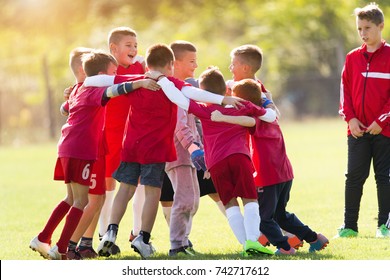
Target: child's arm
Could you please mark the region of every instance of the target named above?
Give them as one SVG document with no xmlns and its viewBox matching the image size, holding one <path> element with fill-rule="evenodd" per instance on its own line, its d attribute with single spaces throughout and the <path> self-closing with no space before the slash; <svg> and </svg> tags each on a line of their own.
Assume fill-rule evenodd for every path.
<svg viewBox="0 0 390 280">
<path fill-rule="evenodd" d="M 143 85 L 143 80 L 136 80 L 138 81 L 119 83 L 121 84 L 115 84 L 107 88 L 106 89 L 103 93 L 102 100 L 103 102 L 107 102 L 110 98 L 112 98 L 125 94 L 129 93 L 139 88 Z"/>
<path fill-rule="evenodd" d="M 86 78 L 83 84 L 83 85 L 87 87 L 91 86 L 96 87 L 104 87 L 111 86 L 115 84 L 115 77 L 117 76 L 111 75 L 102 74 L 98 75 L 92 76 Z M 151 90 L 155 91 L 159 89 L 161 89 L 160 88 L 154 80 L 150 79 L 138 79 L 140 80 L 133 81 L 134 89 L 142 87 Z"/>
<path fill-rule="evenodd" d="M 235 116 L 225 115 L 220 112 L 221 111 L 216 110 L 211 113 L 211 120 L 217 122 L 227 122 L 227 123 L 239 125 L 247 127 L 251 127 L 255 126 L 256 122 L 254 118 L 253 117 L 245 116 Z"/>
</svg>

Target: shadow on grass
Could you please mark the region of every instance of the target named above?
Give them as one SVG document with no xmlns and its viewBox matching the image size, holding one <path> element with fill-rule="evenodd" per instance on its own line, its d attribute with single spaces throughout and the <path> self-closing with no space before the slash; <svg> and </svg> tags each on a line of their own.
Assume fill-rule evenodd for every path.
<svg viewBox="0 0 390 280">
<path fill-rule="evenodd" d="M 217 254 L 208 253 L 206 254 L 198 253 L 194 256 L 189 256 L 183 255 L 172 257 L 170 257 L 166 254 L 161 253 L 157 253 L 153 256 L 147 259 L 150 260 L 209 260 L 269 260 L 339 260 L 344 259 L 339 256 L 327 253 L 313 253 L 298 251 L 295 255 L 291 256 L 281 255 L 283 256 L 269 255 L 260 255 L 247 257 L 243 257 L 241 253 Z M 99 258 L 99 260 L 141 260 L 140 256 L 135 254 L 125 255 L 127 254 L 123 254 L 116 256 L 112 256 L 108 258 Z"/>
</svg>

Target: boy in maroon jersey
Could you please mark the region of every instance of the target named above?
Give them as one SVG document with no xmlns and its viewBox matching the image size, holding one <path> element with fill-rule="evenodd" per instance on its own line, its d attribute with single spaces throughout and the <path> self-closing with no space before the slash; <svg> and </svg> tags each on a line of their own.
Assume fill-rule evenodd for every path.
<svg viewBox="0 0 390 280">
<path fill-rule="evenodd" d="M 247 129 L 240 126 L 214 122 L 210 120 L 211 112 L 217 109 L 229 115 L 246 115 L 257 116 L 269 121 L 275 120 L 277 114 L 271 109 L 267 110 L 247 102 L 239 109 L 211 104 L 199 104 L 180 95 L 169 80 L 163 77 L 159 77 L 159 84 L 170 99 L 182 108 L 195 115 L 201 120 L 203 132 L 206 164 L 217 191 L 225 207 L 229 224 L 237 239 L 243 246 L 245 256 L 253 254 L 274 254 L 270 250 L 264 247 L 257 241 L 260 234 L 259 227 L 260 219 L 257 200 L 257 194 L 252 175 L 253 170 L 247 143 Z M 210 68 L 201 74 L 199 80 L 200 88 L 224 96 L 226 92 L 226 86 L 223 76 L 217 68 Z M 244 215 L 242 215 L 237 199 L 238 197 L 242 199 L 244 206 Z"/>
<path fill-rule="evenodd" d="M 103 88 L 80 87 L 77 94 L 71 95 L 69 101 L 69 116 L 66 124 L 62 127 L 61 136 L 58 145 L 58 157 L 54 174 L 54 180 L 63 180 L 67 185 L 67 197 L 61 201 L 53 211 L 43 230 L 33 241 L 40 246 L 39 252 L 46 257 L 53 260 L 66 259 L 67 247 L 70 239 L 82 217 L 83 211 L 88 202 L 88 193 L 91 180 L 93 166 L 99 155 L 99 144 L 102 139 L 105 113 L 105 106 L 110 99 L 129 92 L 149 82 L 146 79 Z M 87 76 L 102 74 L 116 74 L 117 63 L 114 57 L 109 54 L 99 51 L 94 51 L 83 55 L 83 67 Z M 51 238 L 55 229 L 66 215 L 66 220 L 60 237 L 56 245 L 50 249 Z"/>
<path fill-rule="evenodd" d="M 281 229 L 293 234 L 300 239 L 310 243 L 309 251 L 312 252 L 321 250 L 328 245 L 328 239 L 321 234 L 317 234 L 301 222 L 295 214 L 286 211 L 287 202 L 289 200 L 293 177 L 293 172 L 292 167 L 286 153 L 284 139 L 277 120 L 271 123 L 265 122 L 257 118 L 253 118 L 244 116 L 225 116 L 218 111 L 214 111 L 211 118 L 213 121 L 222 122 L 226 122 L 251 127 L 251 134 L 252 160 L 256 171 L 255 184 L 258 188 L 258 196 L 259 210 L 261 219 L 260 224 L 260 230 L 277 249 L 275 254 L 295 254 L 295 248 L 289 244 L 287 236 L 283 235 Z M 232 89 L 233 96 L 236 96 L 260 105 L 262 104 L 261 95 L 261 88 L 259 84 L 252 79 L 244 79 L 234 85 Z"/>
<path fill-rule="evenodd" d="M 384 14 L 375 2 L 364 7 L 355 9 L 356 23 L 358 33 L 363 42 L 362 46 L 351 51 L 347 55 L 341 77 L 339 113 L 348 124 L 348 159 L 345 186 L 345 198 L 344 223 L 338 230 L 337 237 L 356 237 L 358 233 L 358 221 L 360 205 L 363 192 L 363 186 L 369 175 L 372 161 L 377 190 L 378 210 L 376 238 L 390 237 L 390 112 L 390 45 L 381 37 L 384 26 Z"/>
</svg>

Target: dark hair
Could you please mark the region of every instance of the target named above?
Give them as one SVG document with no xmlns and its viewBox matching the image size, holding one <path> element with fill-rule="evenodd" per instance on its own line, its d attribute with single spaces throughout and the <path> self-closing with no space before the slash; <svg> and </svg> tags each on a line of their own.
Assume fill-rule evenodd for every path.
<svg viewBox="0 0 390 280">
<path fill-rule="evenodd" d="M 170 48 L 171 48 L 174 54 L 176 60 L 181 60 L 185 52 L 196 52 L 197 50 L 195 46 L 191 43 L 187 41 L 180 40 L 176 40 L 178 41 L 175 41 L 170 44 Z"/>
<path fill-rule="evenodd" d="M 93 50 L 92 52 L 88 53 L 82 55 L 82 60 L 83 66 L 86 76 L 91 76 L 96 75 L 100 72 L 106 72 L 110 64 L 111 63 L 115 65 L 119 65 L 118 64 L 115 58 L 110 54 L 101 50 Z"/>
<path fill-rule="evenodd" d="M 239 58 L 240 61 L 244 64 L 248 65 L 252 68 L 253 74 L 257 72 L 261 67 L 262 65 L 263 55 L 262 51 L 258 46 L 252 45 L 246 44 L 248 45 L 243 45 L 236 48 L 232 50 L 230 55 L 232 58 L 235 57 Z"/>
<path fill-rule="evenodd" d="M 369 4 L 362 8 L 356 8 L 354 11 L 355 16 L 356 16 L 361 20 L 367 20 L 372 22 L 377 25 L 378 25 L 384 22 L 384 15 L 382 11 L 379 7 L 375 2 L 373 2 Z"/>
<path fill-rule="evenodd" d="M 149 47 L 146 52 L 146 62 L 147 66 L 152 67 L 164 67 L 168 64 L 174 61 L 174 55 L 172 51 L 167 45 L 163 44 L 156 44 Z"/>
<path fill-rule="evenodd" d="M 223 95 L 225 95 L 226 91 L 226 84 L 223 75 L 218 68 L 219 67 L 210 67 L 203 72 L 202 72 L 199 78 L 199 84 L 200 88 L 216 94 Z"/>
<path fill-rule="evenodd" d="M 257 105 L 261 105 L 262 101 L 261 96 L 261 88 L 260 84 L 256 81 L 252 79 L 244 79 L 240 81 L 236 83 L 235 83 L 232 89 L 232 95 L 239 97 L 245 100 L 247 100 Z"/>
</svg>

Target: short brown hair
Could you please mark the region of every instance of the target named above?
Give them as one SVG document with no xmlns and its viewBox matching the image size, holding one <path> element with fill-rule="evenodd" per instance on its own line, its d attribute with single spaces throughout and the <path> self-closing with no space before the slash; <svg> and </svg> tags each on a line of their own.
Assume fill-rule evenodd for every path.
<svg viewBox="0 0 390 280">
<path fill-rule="evenodd" d="M 245 100 L 247 100 L 257 105 L 261 105 L 262 102 L 261 97 L 261 89 L 260 84 L 256 81 L 252 79 L 244 79 L 240 81 L 236 83 L 235 83 L 232 89 L 232 95 L 239 97 Z"/>
<path fill-rule="evenodd" d="M 180 40 L 176 40 L 178 41 L 175 41 L 170 44 L 170 48 L 171 48 L 174 54 L 176 60 L 181 60 L 185 52 L 196 52 L 197 50 L 195 46 L 191 43 L 187 41 Z"/>
<path fill-rule="evenodd" d="M 257 72 L 261 67 L 262 65 L 263 55 L 262 51 L 258 46 L 254 45 L 246 44 L 248 45 L 243 45 L 236 48 L 232 50 L 230 55 L 232 58 L 235 57 L 239 58 L 240 62 L 244 64 L 249 65 L 252 69 L 253 74 Z"/>
<path fill-rule="evenodd" d="M 356 8 L 354 11 L 355 16 L 359 18 L 361 20 L 367 20 L 372 22 L 378 26 L 380 24 L 384 22 L 384 15 L 382 11 L 379 7 L 375 2 L 373 2 L 369 4 L 362 8 Z"/>
<path fill-rule="evenodd" d="M 174 56 L 173 52 L 167 45 L 163 44 L 154 44 L 147 49 L 145 57 L 146 57 L 146 63 L 148 67 L 164 67 L 168 64 L 174 61 Z"/>
<path fill-rule="evenodd" d="M 223 95 L 225 95 L 226 91 L 226 84 L 223 75 L 218 68 L 219 67 L 210 67 L 203 72 L 202 72 L 199 78 L 199 84 L 200 88 L 216 94 Z"/>
<path fill-rule="evenodd" d="M 122 37 L 130 35 L 131 36 L 137 37 L 137 36 L 136 32 L 132 29 L 128 27 L 118 27 L 113 29 L 109 32 L 108 39 L 108 44 L 110 45 L 111 43 L 118 44 L 122 38 Z"/>
<path fill-rule="evenodd" d="M 93 50 L 92 52 L 84 54 L 82 56 L 83 69 L 84 69 L 86 76 L 92 76 L 96 75 L 100 72 L 106 72 L 110 64 L 111 63 L 115 65 L 119 65 L 118 64 L 115 58 L 110 54 L 104 51 L 100 50 Z"/>
<path fill-rule="evenodd" d="M 80 67 L 82 67 L 82 55 L 88 53 L 92 52 L 93 50 L 92 48 L 78 47 L 77 47 L 70 52 L 69 59 L 69 65 L 74 75 L 78 75 Z"/>
</svg>

